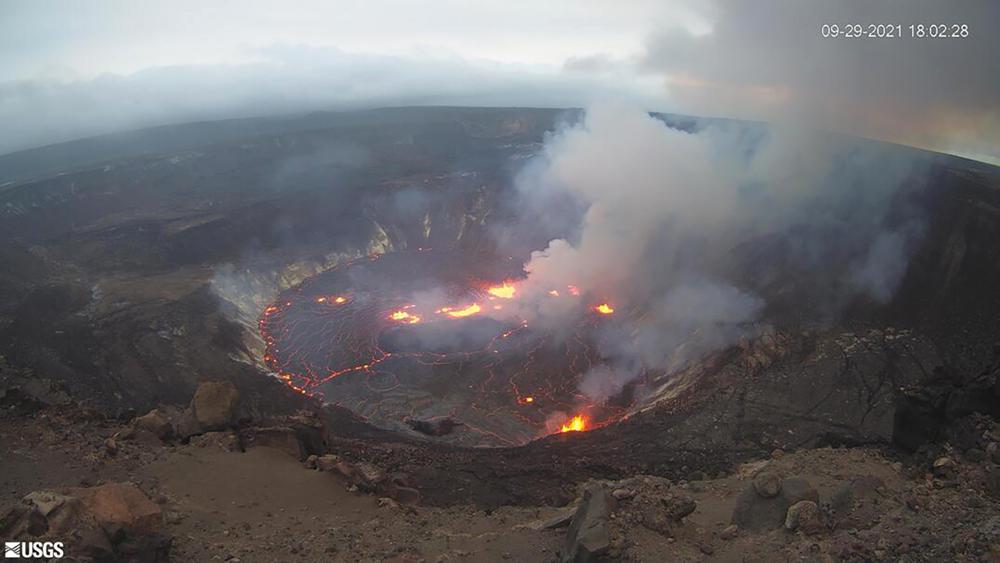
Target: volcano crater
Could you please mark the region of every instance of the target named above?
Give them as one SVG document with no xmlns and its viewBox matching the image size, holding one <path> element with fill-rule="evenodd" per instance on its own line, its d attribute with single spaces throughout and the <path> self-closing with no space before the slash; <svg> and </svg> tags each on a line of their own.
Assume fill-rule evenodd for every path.
<svg viewBox="0 0 1000 563">
<path fill-rule="evenodd" d="M 490 286 L 521 277 L 520 266 L 510 260 L 481 253 L 426 250 L 390 253 L 356 260 L 317 275 L 285 291 L 263 311 L 258 327 L 266 345 L 265 362 L 278 377 L 300 392 L 343 406 L 381 427 L 412 434 L 415 420 L 454 419 L 462 424 L 439 439 L 452 443 L 475 446 L 517 445 L 558 431 L 575 416 L 581 415 L 591 424 L 605 424 L 621 417 L 629 405 L 599 406 L 586 404 L 578 389 L 581 376 L 601 361 L 591 336 L 594 328 L 607 320 L 584 316 L 569 336 L 529 327 L 526 321 L 488 315 L 507 306 L 514 292 L 490 294 Z"/>
</svg>

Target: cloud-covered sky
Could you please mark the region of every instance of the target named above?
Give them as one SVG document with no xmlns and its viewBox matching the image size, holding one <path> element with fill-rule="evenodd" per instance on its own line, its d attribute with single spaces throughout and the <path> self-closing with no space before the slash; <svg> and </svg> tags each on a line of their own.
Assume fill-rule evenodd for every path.
<svg viewBox="0 0 1000 563">
<path fill-rule="evenodd" d="M 468 1 L 452 0 L 213 1 L 169 0 L 80 2 L 72 0 L 5 0 L 0 9 L 0 153 L 111 131 L 181 121 L 316 110 L 415 104 L 578 106 L 605 99 L 626 100 L 650 109 L 790 122 L 930 148 L 1000 162 L 1000 3 L 995 0 L 629 0 Z M 969 37 L 957 39 L 825 39 L 819 34 L 822 23 L 898 23 L 907 36 L 909 24 L 969 24 Z"/>
</svg>

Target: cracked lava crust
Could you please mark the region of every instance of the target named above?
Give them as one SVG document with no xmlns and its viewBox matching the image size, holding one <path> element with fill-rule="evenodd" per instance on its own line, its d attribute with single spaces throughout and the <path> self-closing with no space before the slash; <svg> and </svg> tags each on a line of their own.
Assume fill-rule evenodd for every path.
<svg viewBox="0 0 1000 563">
<path fill-rule="evenodd" d="M 507 258 L 456 251 L 423 250 L 386 254 L 353 261 L 313 277 L 282 293 L 262 314 L 258 325 L 267 347 L 264 359 L 271 370 L 296 390 L 348 408 L 381 427 L 413 433 L 415 428 L 450 443 L 472 446 L 515 446 L 555 432 L 584 430 L 609 423 L 628 413 L 630 388 L 609 405 L 590 405 L 578 391 L 579 377 L 600 360 L 593 344 L 593 330 L 612 319 L 613 308 L 605 303 L 590 303 L 572 287 L 550 291 L 551 299 L 573 299 L 584 311 L 577 324 L 564 331 L 539 330 L 520 319 L 489 315 L 516 304 L 520 265 Z"/>
</svg>

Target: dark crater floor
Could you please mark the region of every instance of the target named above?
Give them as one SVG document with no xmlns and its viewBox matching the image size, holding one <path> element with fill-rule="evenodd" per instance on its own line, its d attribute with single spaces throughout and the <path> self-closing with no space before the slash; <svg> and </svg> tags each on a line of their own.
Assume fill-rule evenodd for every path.
<svg viewBox="0 0 1000 563">
<path fill-rule="evenodd" d="M 450 418 L 462 424 L 439 439 L 450 443 L 481 446 L 517 445 L 551 433 L 582 407 L 577 389 L 581 375 L 600 361 L 588 333 L 603 320 L 591 315 L 562 335 L 540 331 L 514 320 L 500 320 L 486 315 L 514 301 L 489 295 L 486 288 L 523 275 L 516 261 L 486 254 L 433 250 L 390 253 L 349 263 L 321 274 L 279 295 L 264 311 L 260 323 L 269 367 L 294 387 L 327 402 L 346 407 L 381 427 L 409 432 L 407 421 Z M 587 418 L 598 425 L 620 417 L 625 407 L 588 406 Z"/>
</svg>

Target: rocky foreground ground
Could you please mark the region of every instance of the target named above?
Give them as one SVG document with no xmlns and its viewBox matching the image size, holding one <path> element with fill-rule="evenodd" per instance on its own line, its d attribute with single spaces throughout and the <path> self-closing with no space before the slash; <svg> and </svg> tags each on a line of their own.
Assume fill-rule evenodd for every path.
<svg viewBox="0 0 1000 563">
<path fill-rule="evenodd" d="M 323 440 L 323 421 L 310 411 L 262 421 L 239 418 L 239 392 L 229 383 L 203 382 L 187 408 L 162 407 L 129 420 L 111 420 L 70 400 L 59 388 L 41 380 L 7 381 L 2 391 L 0 425 L 0 533 L 5 541 L 63 541 L 69 559 L 105 561 L 473 561 L 1000 561 L 1000 424 L 978 415 L 967 420 L 962 449 L 948 442 L 925 448 L 910 456 L 869 448 L 827 448 L 782 452 L 712 475 L 696 472 L 678 481 L 647 475 L 577 483 L 577 499 L 561 507 L 544 503 L 484 509 L 474 502 L 429 506 L 404 473 L 388 471 L 374 462 L 340 454 Z"/>
</svg>

